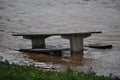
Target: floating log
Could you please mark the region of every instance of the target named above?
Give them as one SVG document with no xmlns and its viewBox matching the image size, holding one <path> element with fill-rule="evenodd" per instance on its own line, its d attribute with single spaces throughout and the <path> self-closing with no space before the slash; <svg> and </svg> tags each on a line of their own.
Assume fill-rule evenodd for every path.
<svg viewBox="0 0 120 80">
<path fill-rule="evenodd" d="M 97 45 L 99 44 L 90 44 L 86 46 L 83 47 L 95 48 L 100 49 L 110 49 L 114 46 L 110 45 L 104 44 Z"/>
</svg>

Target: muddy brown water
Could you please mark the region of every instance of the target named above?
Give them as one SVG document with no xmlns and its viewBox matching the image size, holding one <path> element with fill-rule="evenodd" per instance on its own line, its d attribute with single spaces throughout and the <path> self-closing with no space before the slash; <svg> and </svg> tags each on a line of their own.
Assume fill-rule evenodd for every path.
<svg viewBox="0 0 120 80">
<path fill-rule="evenodd" d="M 66 66 L 71 66 L 74 70 L 79 71 L 84 70 L 82 71 L 86 71 L 91 67 L 92 67 L 94 71 L 101 75 L 108 75 L 111 73 L 116 76 L 120 76 L 120 1 L 118 0 L 65 0 L 0 0 L 0 60 L 4 61 L 5 60 L 19 64 L 34 64 L 38 67 L 42 67 L 47 69 L 51 68 L 58 69 L 58 70 L 66 68 Z M 51 32 L 82 32 L 84 31 L 101 31 L 104 33 L 100 34 L 95 34 L 90 37 L 85 39 L 84 41 L 84 45 L 95 43 L 100 44 L 104 43 L 113 45 L 113 49 L 96 49 L 83 47 L 85 48 L 83 57 L 82 55 L 74 53 L 71 57 L 63 57 L 48 55 L 36 53 L 22 53 L 15 50 L 17 50 L 23 48 L 31 48 L 31 42 L 28 40 L 26 40 L 21 37 L 13 37 L 12 34 L 15 33 L 22 33 L 27 32 L 31 33 L 36 32 L 42 32 L 46 33 Z M 49 48 L 69 48 L 69 41 L 67 40 L 62 39 L 58 36 L 54 36 L 56 37 L 51 37 L 46 39 L 46 46 Z M 69 56 L 69 54 L 65 54 L 65 56 Z"/>
</svg>

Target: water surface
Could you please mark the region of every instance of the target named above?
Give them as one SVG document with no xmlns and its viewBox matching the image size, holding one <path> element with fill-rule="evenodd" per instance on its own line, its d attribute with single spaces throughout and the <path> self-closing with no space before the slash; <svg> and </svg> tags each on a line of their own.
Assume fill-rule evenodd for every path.
<svg viewBox="0 0 120 80">
<path fill-rule="evenodd" d="M 120 76 L 120 22 L 120 1 L 118 0 L 88 0 L 90 1 L 82 0 L 1 0 L 0 3 L 0 59 L 3 60 L 8 60 L 8 61 L 20 64 L 33 64 L 33 63 L 37 66 L 43 67 L 46 68 L 54 68 L 61 69 L 66 67 L 64 66 L 70 66 L 74 68 L 74 70 L 79 71 L 83 70 L 85 71 L 91 67 L 93 68 L 93 70 L 99 74 L 103 74 L 107 75 L 111 73 L 115 75 Z M 84 51 L 84 55 L 82 56 L 79 54 L 75 54 L 70 57 L 66 58 L 64 58 L 56 56 L 40 54 L 30 53 L 22 53 L 15 50 L 17 50 L 21 48 L 31 48 L 31 42 L 28 40 L 22 39 L 22 37 L 13 37 L 12 34 L 15 33 L 19 33 L 30 32 L 28 33 L 37 32 L 69 32 L 82 32 L 85 31 L 102 31 L 103 33 L 101 34 L 93 35 L 90 37 L 85 39 L 84 41 L 84 45 L 95 43 L 103 44 L 102 43 L 108 44 L 112 44 L 114 48 L 110 49 L 102 49 L 104 50 L 88 48 Z M 69 48 L 69 42 L 70 41 L 61 39 L 59 36 L 55 36 L 47 39 L 46 42 L 47 47 L 52 47 L 52 48 L 56 47 Z"/>
</svg>

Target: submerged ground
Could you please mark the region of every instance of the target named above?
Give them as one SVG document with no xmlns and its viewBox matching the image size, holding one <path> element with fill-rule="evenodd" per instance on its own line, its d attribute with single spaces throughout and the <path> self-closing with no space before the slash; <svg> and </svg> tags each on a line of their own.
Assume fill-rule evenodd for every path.
<svg viewBox="0 0 120 80">
<path fill-rule="evenodd" d="M 120 1 L 118 0 L 0 0 L 0 59 L 3 60 L 7 59 L 8 61 L 20 64 L 31 64 L 33 63 L 37 65 L 35 66 L 41 66 L 47 68 L 54 68 L 61 69 L 67 65 L 72 66 L 76 71 L 86 70 L 92 66 L 93 70 L 99 74 L 103 74 L 107 75 L 111 73 L 115 75 L 120 76 L 120 45 Z M 13 33 L 17 33 L 30 32 L 28 33 L 37 32 L 81 32 L 83 31 L 102 31 L 103 33 L 98 35 L 94 35 L 88 38 L 86 38 L 84 44 L 86 45 L 92 43 L 96 43 L 100 44 L 103 43 L 108 44 L 112 44 L 114 48 L 110 49 L 103 49 L 103 50 L 87 48 L 87 49 L 88 50 L 84 51 L 84 56 L 82 56 L 78 54 L 72 55 L 71 58 L 64 58 L 53 56 L 41 54 L 27 53 L 21 53 L 15 50 L 22 48 L 31 48 L 31 44 L 29 40 L 24 40 L 20 37 L 13 37 L 12 35 Z M 46 42 L 48 47 L 65 47 L 69 48 L 69 41 L 61 39 L 60 37 L 56 36 L 57 37 L 52 37 L 47 39 Z"/>
</svg>

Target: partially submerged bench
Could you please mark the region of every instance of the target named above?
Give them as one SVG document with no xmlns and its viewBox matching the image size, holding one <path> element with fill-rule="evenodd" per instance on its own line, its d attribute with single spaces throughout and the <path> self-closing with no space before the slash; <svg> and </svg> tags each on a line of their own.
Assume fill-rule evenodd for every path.
<svg viewBox="0 0 120 80">
<path fill-rule="evenodd" d="M 101 33 L 101 31 L 96 31 L 98 32 L 85 32 L 71 33 L 25 33 L 13 34 L 13 36 L 23 36 L 23 38 L 28 39 L 30 39 L 32 42 L 32 49 L 38 49 L 45 48 L 45 39 L 51 36 L 61 36 L 63 38 L 71 40 L 70 41 L 70 50 L 74 52 L 82 52 L 83 50 L 83 39 L 88 37 L 92 35 L 91 34 L 97 33 Z"/>
</svg>

